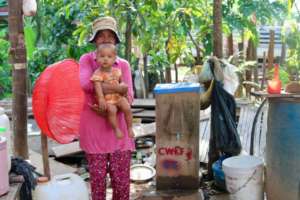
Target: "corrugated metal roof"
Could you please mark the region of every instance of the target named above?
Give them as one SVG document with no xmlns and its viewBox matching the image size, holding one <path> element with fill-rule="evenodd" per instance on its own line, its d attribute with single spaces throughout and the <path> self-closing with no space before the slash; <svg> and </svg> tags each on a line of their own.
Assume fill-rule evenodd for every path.
<svg viewBox="0 0 300 200">
<path fill-rule="evenodd" d="M 0 10 L 0 17 L 8 17 L 8 12 L 1 12 Z"/>
</svg>

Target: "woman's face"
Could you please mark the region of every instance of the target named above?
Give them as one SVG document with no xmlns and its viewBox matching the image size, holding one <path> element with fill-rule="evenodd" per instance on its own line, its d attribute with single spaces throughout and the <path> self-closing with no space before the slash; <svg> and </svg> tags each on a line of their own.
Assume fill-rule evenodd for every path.
<svg viewBox="0 0 300 200">
<path fill-rule="evenodd" d="M 103 31 L 99 31 L 96 36 L 95 41 L 96 46 L 100 45 L 101 44 L 108 43 L 112 44 L 116 44 L 116 37 L 114 33 L 110 30 L 101 30 Z"/>
</svg>

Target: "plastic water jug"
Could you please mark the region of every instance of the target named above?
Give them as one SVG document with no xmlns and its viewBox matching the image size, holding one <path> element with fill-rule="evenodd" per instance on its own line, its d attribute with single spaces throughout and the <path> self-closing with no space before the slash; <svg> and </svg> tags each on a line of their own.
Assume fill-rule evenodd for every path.
<svg viewBox="0 0 300 200">
<path fill-rule="evenodd" d="M 51 181 L 45 180 L 39 181 L 39 182 L 36 188 L 33 192 L 33 200 L 89 200 L 89 194 L 86 183 L 83 181 L 81 177 L 75 174 L 70 173 L 68 174 L 54 176 Z"/>
<path fill-rule="evenodd" d="M 10 122 L 8 117 L 5 113 L 5 112 L 4 108 L 0 107 L 0 136 L 2 136 L 6 137 L 7 142 L 8 160 L 8 169 L 10 172 L 11 164 L 12 149 L 11 140 L 11 135 Z"/>
<path fill-rule="evenodd" d="M 281 82 L 279 76 L 279 65 L 277 64 L 275 64 L 274 69 L 274 76 L 272 80 L 268 81 L 268 85 L 267 90 L 269 94 L 280 94 L 281 92 Z"/>
<path fill-rule="evenodd" d="M 7 158 L 7 141 L 5 137 L 2 137 L 0 136 L 0 172 L 0 196 L 8 192 L 9 188 L 8 167 Z"/>
<path fill-rule="evenodd" d="M 6 129 L 7 128 L 0 127 L 0 136 L 4 137 L 6 140 L 6 148 L 5 146 L 6 150 L 6 161 L 8 169 L 8 173 L 10 171 L 11 165 L 11 157 L 9 153 L 8 142 L 8 140 L 5 133 L 7 132 Z"/>
</svg>

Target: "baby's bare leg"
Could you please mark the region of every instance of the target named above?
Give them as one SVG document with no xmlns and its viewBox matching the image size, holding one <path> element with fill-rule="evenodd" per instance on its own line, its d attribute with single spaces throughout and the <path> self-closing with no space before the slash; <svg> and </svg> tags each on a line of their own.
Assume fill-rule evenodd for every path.
<svg viewBox="0 0 300 200">
<path fill-rule="evenodd" d="M 116 106 L 111 104 L 107 104 L 107 114 L 108 120 L 110 123 L 115 133 L 117 138 L 119 139 L 123 138 L 123 134 L 120 130 L 118 126 L 117 117 L 117 108 Z"/>
<path fill-rule="evenodd" d="M 129 137 L 134 137 L 134 133 L 132 129 L 132 116 L 131 109 L 130 105 L 128 101 L 125 97 L 122 97 L 118 103 L 118 105 L 117 105 L 119 109 L 123 112 L 124 112 L 125 116 L 125 118 L 127 125 L 128 133 Z"/>
</svg>

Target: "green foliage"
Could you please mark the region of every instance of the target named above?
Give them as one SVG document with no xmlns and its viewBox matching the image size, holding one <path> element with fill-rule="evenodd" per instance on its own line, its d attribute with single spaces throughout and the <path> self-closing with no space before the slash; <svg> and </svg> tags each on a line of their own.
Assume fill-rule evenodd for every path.
<svg viewBox="0 0 300 200">
<path fill-rule="evenodd" d="M 284 86 L 290 82 L 290 74 L 281 66 L 279 69 L 279 77 L 282 84 Z M 274 76 L 274 67 L 273 69 L 268 71 L 267 76 L 270 81 Z"/>
<path fill-rule="evenodd" d="M 7 34 L 7 28 L 0 30 L 0 47 L 1 45 L 0 52 L 0 98 L 2 98 L 8 96 L 11 92 L 11 70 L 10 66 L 8 62 L 8 56 L 9 42 L 5 39 Z"/>
<path fill-rule="evenodd" d="M 0 0 L 0 7 L 2 7 L 7 6 L 7 0 Z"/>
<path fill-rule="evenodd" d="M 299 73 L 300 69 L 300 30 L 299 26 L 296 22 L 292 23 L 292 24 L 290 32 L 286 35 L 286 42 L 288 46 L 288 53 L 286 65 L 287 69 L 288 72 L 292 75 Z"/>
<path fill-rule="evenodd" d="M 65 58 L 73 58 L 78 60 L 83 53 L 90 51 L 95 47 L 86 41 L 91 33 L 91 25 L 93 20 L 101 16 L 109 15 L 115 17 L 119 26 L 119 31 L 122 43 L 118 47 L 119 56 L 124 57 L 126 25 L 128 21 L 132 22 L 133 45 L 138 46 L 143 56 L 149 55 L 149 72 L 158 72 L 162 73 L 164 69 L 169 67 L 179 59 L 181 63 L 192 67 L 195 63 L 195 56 L 193 52 L 197 51 L 197 56 L 204 57 L 212 54 L 213 1 L 209 0 L 95 0 L 88 1 L 83 0 L 38 0 L 38 11 L 35 17 L 25 17 L 25 37 L 27 52 L 29 76 L 32 82 L 47 66 Z M 283 20 L 294 0 L 278 0 L 273 2 L 258 0 L 223 0 L 223 33 L 228 34 L 234 31 L 245 33 L 258 43 L 256 27 L 252 20 L 252 15 L 256 13 L 257 24 L 273 23 L 273 19 Z M 7 32 L 7 25 L 6 21 L 0 21 L 1 35 L 0 42 L 2 47 L 0 51 L 1 95 L 10 91 L 10 68 L 7 61 L 8 43 L 4 36 Z M 299 60 L 295 53 L 291 54 L 289 62 Z M 0 6 L 6 5 L 6 0 L 0 0 Z M 132 59 L 135 66 L 137 59 Z"/>
<path fill-rule="evenodd" d="M 34 30 L 30 25 L 26 25 L 24 28 L 25 41 L 27 57 L 30 61 L 32 58 L 32 56 L 35 50 L 36 50 L 35 45 L 36 38 L 36 34 Z"/>
<path fill-rule="evenodd" d="M 78 60 L 83 53 L 89 51 L 94 47 L 89 44 L 82 46 L 78 45 L 79 36 L 73 34 L 75 31 L 82 17 L 82 14 L 88 12 L 84 9 L 89 5 L 93 5 L 89 1 L 85 3 L 82 1 L 77 2 L 68 0 L 60 1 L 62 0 L 41 0 L 38 9 L 38 16 L 31 20 L 28 20 L 25 29 L 25 35 L 28 40 L 25 44 L 30 44 L 27 50 L 29 59 L 28 61 L 30 80 L 33 82 L 46 67 L 65 58 L 73 58 Z"/>
<path fill-rule="evenodd" d="M 286 16 L 288 11 L 288 7 L 285 1 L 275 1 L 271 3 L 269 0 L 262 1 L 260 0 L 228 0 L 223 2 L 223 14 L 225 23 L 229 26 L 230 30 L 236 30 L 245 32 L 246 39 L 252 39 L 255 45 L 259 44 L 258 43 L 258 34 L 256 29 L 256 25 L 267 24 L 271 25 L 276 21 L 280 23 L 284 20 Z"/>
</svg>

